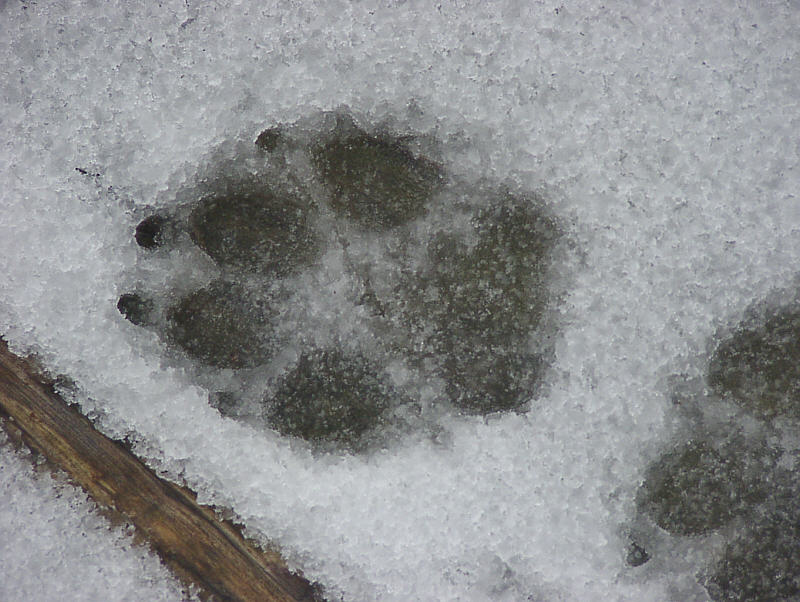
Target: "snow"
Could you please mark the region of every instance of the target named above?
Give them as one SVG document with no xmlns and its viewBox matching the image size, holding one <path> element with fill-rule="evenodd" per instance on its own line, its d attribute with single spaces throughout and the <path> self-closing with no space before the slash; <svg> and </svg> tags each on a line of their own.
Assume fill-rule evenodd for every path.
<svg viewBox="0 0 800 602">
<path fill-rule="evenodd" d="M 630 567 L 625 564 L 626 529 L 635 515 L 635 494 L 648 465 L 683 429 L 672 403 L 673 378 L 702 379 L 716 332 L 739 321 L 749 306 L 794 285 L 800 252 L 799 172 L 800 10 L 793 2 L 715 2 L 683 8 L 673 3 L 483 3 L 218 2 L 197 3 L 166 1 L 135 10 L 126 2 L 5 3 L 0 10 L 0 332 L 19 351 L 36 351 L 53 371 L 74 379 L 80 404 L 108 435 L 127 436 L 146 463 L 198 490 L 202 501 L 230 507 L 253 535 L 274 541 L 305 574 L 347 600 L 625 600 L 706 599 L 693 574 L 710 552 L 698 543 L 699 566 L 679 559 Z M 117 298 L 136 287 L 168 295 L 201 286 L 214 278 L 214 266 L 195 249 L 147 251 L 135 245 L 134 226 L 156 209 L 173 207 L 219 164 L 236 159 L 267 126 L 296 123 L 344 107 L 365 124 L 438 140 L 440 159 L 454 179 L 468 186 L 482 180 L 538 195 L 565 231 L 553 268 L 553 349 L 542 387 L 525 411 L 479 416 L 447 411 L 433 418 L 440 436 L 410 435 L 372 454 L 320 453 L 249 421 L 225 418 L 208 404 L 209 382 L 220 374 L 201 376 L 153 333 L 125 321 L 116 309 Z M 4 451 L 4 490 L 31 490 L 0 510 L 2 524 L 20 520 L 34 504 L 48 507 L 35 516 L 77 521 L 49 486 L 34 485 L 14 455 Z M 309 298 L 309 318 L 354 334 L 361 323 L 324 301 L 338 285 L 336 253 L 329 253 L 317 277 L 330 276 L 328 293 Z M 50 593 L 63 586 L 90 600 L 104 579 L 70 570 L 37 582 Z M 45 534 L 32 546 L 3 543 L 2 566 L 18 555 L 47 556 L 56 535 Z M 131 569 L 117 587 L 137 595 L 157 573 Z M 72 568 L 84 563 L 79 550 L 62 549 Z M 297 286 L 312 290 L 318 280 L 300 275 Z"/>
</svg>

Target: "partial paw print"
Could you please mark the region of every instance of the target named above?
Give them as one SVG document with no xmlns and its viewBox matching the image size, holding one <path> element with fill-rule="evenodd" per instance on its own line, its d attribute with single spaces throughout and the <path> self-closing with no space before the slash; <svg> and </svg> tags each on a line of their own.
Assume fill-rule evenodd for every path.
<svg viewBox="0 0 800 602">
<path fill-rule="evenodd" d="M 547 350 L 544 319 L 550 300 L 548 275 L 560 229 L 539 198 L 484 182 L 469 185 L 449 175 L 431 138 L 362 125 L 343 111 L 263 130 L 252 145 L 239 144 L 223 150 L 196 182 L 181 186 L 169 208 L 146 216 L 136 227 L 135 238 L 142 251 L 133 291 L 120 296 L 117 309 L 131 322 L 159 334 L 172 361 L 187 367 L 221 413 L 310 442 L 315 448 L 362 451 L 414 432 L 437 432 L 439 418 L 446 413 L 488 413 L 524 409 L 534 395 L 544 367 Z"/>
<path fill-rule="evenodd" d="M 710 394 L 696 393 L 694 399 L 681 399 L 693 415 L 694 437 L 669 451 L 649 467 L 637 498 L 640 511 L 663 532 L 677 538 L 700 538 L 717 534 L 724 543 L 707 566 L 698 566 L 699 579 L 712 600 L 797 600 L 800 596 L 800 418 L 800 308 L 794 306 L 756 312 L 721 341 L 711 356 L 706 382 Z M 648 545 L 659 547 L 658 536 L 640 533 L 632 540 L 628 558 L 629 565 L 641 565 L 649 559 Z"/>
</svg>

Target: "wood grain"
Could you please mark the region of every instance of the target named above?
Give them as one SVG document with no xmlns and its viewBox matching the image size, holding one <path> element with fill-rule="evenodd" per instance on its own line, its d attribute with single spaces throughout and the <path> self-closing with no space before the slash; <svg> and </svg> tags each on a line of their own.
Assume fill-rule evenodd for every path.
<svg viewBox="0 0 800 602">
<path fill-rule="evenodd" d="M 317 600 L 314 588 L 303 578 L 290 572 L 278 554 L 263 550 L 244 538 L 235 525 L 217 518 L 212 509 L 198 505 L 194 493 L 158 477 L 121 444 L 101 434 L 88 420 L 56 394 L 50 382 L 37 371 L 32 361 L 20 358 L 9 352 L 7 344 L 0 338 L 0 414 L 4 415 L 6 429 L 15 431 L 25 444 L 67 474 L 72 481 L 83 488 L 98 504 L 134 525 L 138 535 L 145 538 L 162 559 L 181 579 L 197 586 L 204 598 L 213 600 L 276 601 Z"/>
</svg>

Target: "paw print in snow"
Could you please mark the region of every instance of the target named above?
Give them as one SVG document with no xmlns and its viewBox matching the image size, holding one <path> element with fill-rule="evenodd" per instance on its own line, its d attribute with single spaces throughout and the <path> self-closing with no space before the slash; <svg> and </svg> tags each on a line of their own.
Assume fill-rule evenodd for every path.
<svg viewBox="0 0 800 602">
<path fill-rule="evenodd" d="M 253 145 L 237 145 L 212 162 L 212 169 L 178 191 L 170 209 L 150 214 L 135 227 L 143 272 L 157 264 L 161 269 L 136 280 L 136 290 L 120 296 L 117 309 L 132 323 L 157 332 L 174 362 L 185 362 L 221 413 L 308 441 L 317 448 L 361 451 L 416 430 L 436 432 L 439 417 L 448 412 L 485 414 L 524 408 L 534 395 L 543 370 L 547 348 L 542 323 L 549 302 L 548 273 L 560 228 L 535 195 L 520 194 L 484 181 L 468 184 L 448 174 L 428 139 L 360 125 L 347 113 L 338 112 L 264 130 Z"/>
<path fill-rule="evenodd" d="M 675 537 L 700 537 L 716 532 L 723 534 L 726 546 L 701 576 L 701 581 L 713 600 L 794 600 L 800 596 L 800 466 L 800 331 L 800 310 L 796 307 L 785 307 L 765 311 L 741 324 L 718 344 L 710 359 L 706 382 L 713 395 L 701 399 L 711 423 L 716 415 L 717 427 L 701 424 L 692 440 L 665 453 L 648 468 L 637 499 L 640 510 L 664 531 Z"/>
</svg>

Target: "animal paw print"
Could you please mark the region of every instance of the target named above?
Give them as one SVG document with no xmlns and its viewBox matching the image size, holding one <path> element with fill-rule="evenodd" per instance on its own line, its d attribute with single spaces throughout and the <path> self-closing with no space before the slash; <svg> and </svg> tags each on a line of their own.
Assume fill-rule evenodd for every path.
<svg viewBox="0 0 800 602">
<path fill-rule="evenodd" d="M 670 535 L 700 537 L 717 531 L 725 538 L 725 548 L 712 565 L 704 568 L 700 578 L 712 600 L 796 600 L 800 595 L 800 448 L 797 442 L 800 437 L 800 308 L 783 306 L 742 323 L 718 345 L 711 357 L 706 381 L 714 397 L 701 400 L 709 417 L 716 415 L 722 426 L 699 425 L 695 438 L 665 454 L 648 469 L 637 499 L 640 510 Z M 636 557 L 633 546 L 629 552 L 629 565 L 644 564 Z M 638 542 L 634 544 L 639 550 L 645 550 Z"/>
<path fill-rule="evenodd" d="M 429 139 L 363 126 L 344 111 L 265 129 L 252 145 L 234 145 L 192 184 L 181 187 L 170 209 L 153 213 L 139 223 L 135 232 L 144 273 L 153 265 L 160 268 L 135 280 L 137 290 L 120 296 L 117 309 L 132 323 L 155 332 L 163 340 L 168 357 L 187 366 L 219 412 L 309 442 L 316 448 L 361 451 L 416 430 L 437 432 L 440 415 L 450 412 L 487 413 L 520 409 L 532 398 L 545 364 L 544 317 L 549 302 L 548 273 L 560 230 L 539 199 L 484 182 L 469 185 L 448 174 Z"/>
</svg>

